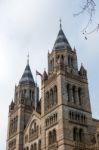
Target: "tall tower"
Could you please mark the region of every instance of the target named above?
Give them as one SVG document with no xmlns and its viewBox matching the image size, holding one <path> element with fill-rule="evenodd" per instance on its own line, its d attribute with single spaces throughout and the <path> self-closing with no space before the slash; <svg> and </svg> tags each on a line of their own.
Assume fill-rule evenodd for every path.
<svg viewBox="0 0 99 150">
<path fill-rule="evenodd" d="M 90 102 L 89 93 L 88 87 L 87 72 L 83 66 L 82 64 L 80 70 L 78 70 L 78 66 L 77 59 L 76 48 L 72 49 L 63 31 L 61 23 L 60 25 L 60 29 L 58 35 L 51 53 L 48 53 L 48 75 L 45 70 L 43 75 L 42 82 L 42 102 L 41 106 L 42 118 L 41 122 L 42 126 L 42 150 L 50 150 L 48 149 L 57 150 L 55 149 L 62 150 L 72 150 L 76 143 L 87 143 L 92 144 L 93 136 L 95 132 L 94 123 L 93 125 L 91 110 Z"/>
<path fill-rule="evenodd" d="M 37 94 L 37 101 L 39 97 L 38 98 L 39 93 L 38 88 L 34 81 L 32 73 L 30 68 L 29 61 L 30 60 L 27 60 L 27 64 L 23 74 L 19 82 L 18 86 L 15 86 L 15 92 L 14 101 L 12 101 L 9 107 L 9 111 L 8 128 L 7 146 L 7 150 L 11 150 L 14 149 L 19 150 L 23 150 L 23 140 L 24 130 L 29 120 L 32 113 L 35 108 L 35 94 Z M 37 93 L 35 93 L 35 89 L 37 89 Z"/>
</svg>

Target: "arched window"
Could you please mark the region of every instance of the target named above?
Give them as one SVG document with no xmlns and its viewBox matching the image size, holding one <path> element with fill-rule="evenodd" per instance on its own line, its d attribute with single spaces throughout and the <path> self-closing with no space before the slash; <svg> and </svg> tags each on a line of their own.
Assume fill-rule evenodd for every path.
<svg viewBox="0 0 99 150">
<path fill-rule="evenodd" d="M 81 100 L 82 94 L 82 89 L 80 88 L 79 87 L 78 92 L 79 103 L 81 106 L 82 102 L 82 98 Z"/>
<path fill-rule="evenodd" d="M 61 61 L 63 65 L 64 63 L 64 57 L 65 56 L 61 55 Z"/>
<path fill-rule="evenodd" d="M 79 114 L 75 113 L 75 118 L 76 122 L 78 119 L 78 115 Z"/>
<path fill-rule="evenodd" d="M 74 85 L 72 89 L 73 95 L 73 99 L 75 105 L 76 103 L 76 87 Z"/>
<path fill-rule="evenodd" d="M 54 86 L 54 104 L 57 104 L 57 86 Z"/>
<path fill-rule="evenodd" d="M 31 148 L 31 150 L 34 150 L 33 145 L 32 143 Z"/>
<path fill-rule="evenodd" d="M 28 146 L 26 149 L 27 150 L 29 150 Z"/>
<path fill-rule="evenodd" d="M 81 121 L 83 124 L 84 119 L 82 114 L 81 117 Z"/>
<path fill-rule="evenodd" d="M 31 90 L 28 92 L 30 92 L 29 95 L 30 100 L 31 98 Z"/>
<path fill-rule="evenodd" d="M 53 133 L 53 143 L 57 142 L 56 141 L 56 130 L 54 128 Z"/>
<path fill-rule="evenodd" d="M 68 102 L 70 102 L 70 84 L 67 84 L 67 94 Z"/>
<path fill-rule="evenodd" d="M 73 61 L 73 57 L 71 57 L 71 67 L 73 67 L 74 66 Z"/>
<path fill-rule="evenodd" d="M 80 114 L 78 114 L 78 121 L 80 121 Z"/>
<path fill-rule="evenodd" d="M 37 150 L 37 145 L 38 144 L 34 143 L 34 150 Z"/>
<path fill-rule="evenodd" d="M 34 131 L 36 131 L 36 122 L 34 122 Z"/>
<path fill-rule="evenodd" d="M 52 107 L 54 103 L 54 96 L 52 88 L 50 91 L 50 103 Z"/>
<path fill-rule="evenodd" d="M 50 106 L 49 99 L 49 92 L 47 92 L 46 95 L 46 103 L 45 101 L 46 105 L 45 107 L 47 108 L 45 109 L 48 109 L 50 108 L 49 104 Z"/>
<path fill-rule="evenodd" d="M 50 130 L 49 135 L 49 139 L 48 142 L 49 140 L 49 145 L 52 144 L 52 132 Z"/>
<path fill-rule="evenodd" d="M 30 126 L 29 133 L 29 139 L 33 140 L 34 139 L 38 137 L 38 126 L 36 120 L 33 120 L 33 121 Z"/>
<path fill-rule="evenodd" d="M 69 68 L 71 65 L 71 60 L 69 55 L 68 57 L 68 62 Z"/>
<path fill-rule="evenodd" d="M 50 62 L 50 69 L 52 72 L 52 59 Z"/>
<path fill-rule="evenodd" d="M 84 141 L 84 134 L 83 129 L 80 129 L 79 132 L 79 140 L 80 142 Z"/>
<path fill-rule="evenodd" d="M 70 110 L 69 113 L 69 119 L 72 119 L 72 114 Z"/>
<path fill-rule="evenodd" d="M 72 120 L 74 120 L 74 112 L 72 112 Z"/>
<path fill-rule="evenodd" d="M 52 60 L 52 71 L 54 71 L 54 57 Z"/>
<path fill-rule="evenodd" d="M 39 140 L 38 146 L 38 150 L 41 150 L 41 140 Z"/>
<path fill-rule="evenodd" d="M 32 98 L 34 101 L 34 91 L 32 91 Z"/>
<path fill-rule="evenodd" d="M 73 140 L 76 141 L 78 140 L 78 129 L 75 127 L 73 130 Z"/>
</svg>

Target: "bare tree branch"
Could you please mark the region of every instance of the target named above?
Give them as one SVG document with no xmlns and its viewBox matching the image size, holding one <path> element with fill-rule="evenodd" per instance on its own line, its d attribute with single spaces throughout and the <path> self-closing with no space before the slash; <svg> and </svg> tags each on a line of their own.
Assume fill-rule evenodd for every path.
<svg viewBox="0 0 99 150">
<path fill-rule="evenodd" d="M 90 19 L 93 15 L 94 14 L 96 5 L 94 1 L 92 0 L 86 0 L 86 2 L 82 8 L 83 9 L 79 12 L 74 14 L 74 16 L 77 16 L 85 12 L 86 11 L 89 13 L 90 17 Z"/>
<path fill-rule="evenodd" d="M 93 19 L 93 17 L 95 13 L 96 4 L 94 0 L 86 0 L 85 5 L 84 3 L 80 12 L 74 14 L 74 16 L 78 16 L 86 12 L 89 14 L 89 19 L 87 24 L 83 29 L 82 31 L 84 36 L 85 36 L 86 41 L 87 39 L 87 35 L 92 34 L 94 32 L 98 32 L 99 30 L 99 24 L 97 24 L 97 25 L 92 31 L 88 32 L 87 30 L 92 23 Z"/>
</svg>

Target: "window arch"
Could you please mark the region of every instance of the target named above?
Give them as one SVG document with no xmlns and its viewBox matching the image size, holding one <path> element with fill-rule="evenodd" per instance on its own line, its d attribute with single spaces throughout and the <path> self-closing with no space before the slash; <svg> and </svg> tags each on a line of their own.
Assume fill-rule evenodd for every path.
<svg viewBox="0 0 99 150">
<path fill-rule="evenodd" d="M 50 105 L 49 100 L 49 92 L 47 92 L 46 95 L 46 103 L 45 101 L 46 105 L 46 109 L 49 109 L 50 106 L 48 105 Z"/>
<path fill-rule="evenodd" d="M 71 60 L 69 55 L 68 58 L 68 62 L 69 68 L 71 64 Z"/>
<path fill-rule="evenodd" d="M 38 138 L 38 129 L 37 120 L 35 120 L 37 119 L 33 120 L 30 126 L 29 133 L 29 140 L 33 140 L 37 138 Z"/>
<path fill-rule="evenodd" d="M 49 139 L 48 142 L 49 140 L 49 145 L 52 144 L 52 132 L 50 130 L 49 135 Z"/>
<path fill-rule="evenodd" d="M 52 72 L 52 60 L 50 60 L 50 68 Z"/>
<path fill-rule="evenodd" d="M 74 63 L 73 58 L 72 56 L 71 58 L 71 66 L 72 68 L 74 64 L 72 63 Z"/>
<path fill-rule="evenodd" d="M 53 89 L 51 89 L 50 92 L 50 101 L 51 107 L 54 103 L 54 98 Z"/>
<path fill-rule="evenodd" d="M 29 150 L 29 147 L 27 147 L 26 150 Z"/>
<path fill-rule="evenodd" d="M 32 98 L 34 101 L 34 91 L 32 91 Z"/>
<path fill-rule="evenodd" d="M 72 89 L 73 95 L 73 99 L 75 105 L 76 103 L 76 87 L 74 85 Z"/>
<path fill-rule="evenodd" d="M 52 60 L 52 71 L 54 71 L 54 57 Z"/>
<path fill-rule="evenodd" d="M 31 93 L 32 93 L 30 89 L 29 93 L 29 97 L 31 100 Z"/>
<path fill-rule="evenodd" d="M 69 119 L 72 119 L 72 113 L 73 112 L 69 111 Z"/>
<path fill-rule="evenodd" d="M 53 143 L 57 142 L 56 141 L 56 130 L 54 128 L 53 133 Z"/>
<path fill-rule="evenodd" d="M 82 95 L 82 89 L 80 88 L 78 88 L 78 93 L 79 103 L 81 106 L 82 102 L 82 97 L 81 99 Z"/>
<path fill-rule="evenodd" d="M 57 101 L 57 86 L 54 86 L 54 102 L 56 105 Z"/>
<path fill-rule="evenodd" d="M 41 140 L 39 140 L 38 146 L 38 150 L 41 150 Z"/>
<path fill-rule="evenodd" d="M 34 150 L 33 145 L 32 143 L 31 148 L 31 150 Z"/>
<path fill-rule="evenodd" d="M 67 84 L 67 94 L 68 102 L 70 102 L 70 84 Z"/>
<path fill-rule="evenodd" d="M 34 150 L 37 150 L 37 145 L 38 144 L 34 143 Z"/>
<path fill-rule="evenodd" d="M 75 126 L 74 128 L 73 131 L 73 140 L 76 141 L 77 141 L 78 137 L 78 130 Z"/>
<path fill-rule="evenodd" d="M 49 132 L 48 139 L 49 137 L 48 142 L 49 140 L 49 145 L 55 143 L 57 140 L 56 130 L 54 128 L 53 130 Z"/>
<path fill-rule="evenodd" d="M 75 116 L 73 111 L 72 114 L 72 118 L 74 121 L 74 116 Z"/>
<path fill-rule="evenodd" d="M 79 140 L 80 142 L 84 141 L 84 134 L 83 129 L 79 129 Z"/>
</svg>

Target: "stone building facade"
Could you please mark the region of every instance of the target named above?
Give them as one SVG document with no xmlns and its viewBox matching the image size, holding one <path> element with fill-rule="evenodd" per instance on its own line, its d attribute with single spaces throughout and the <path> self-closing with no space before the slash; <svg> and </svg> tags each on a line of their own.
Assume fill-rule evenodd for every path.
<svg viewBox="0 0 99 150">
<path fill-rule="evenodd" d="M 51 53 L 48 53 L 48 74 L 45 70 L 41 77 L 41 81 L 42 85 L 41 90 L 41 99 L 39 99 L 39 88 L 35 82 L 30 68 L 29 59 L 24 72 L 19 83 L 15 88 L 15 92 L 14 101 L 12 101 L 9 107 L 8 127 L 7 144 L 7 150 L 93 150 L 98 149 L 99 139 L 99 124 L 98 120 L 93 119 L 92 116 L 88 85 L 87 72 L 82 64 L 79 70 L 78 67 L 76 48 L 72 49 L 65 35 L 60 24 L 60 29 L 58 35 Z"/>
</svg>

